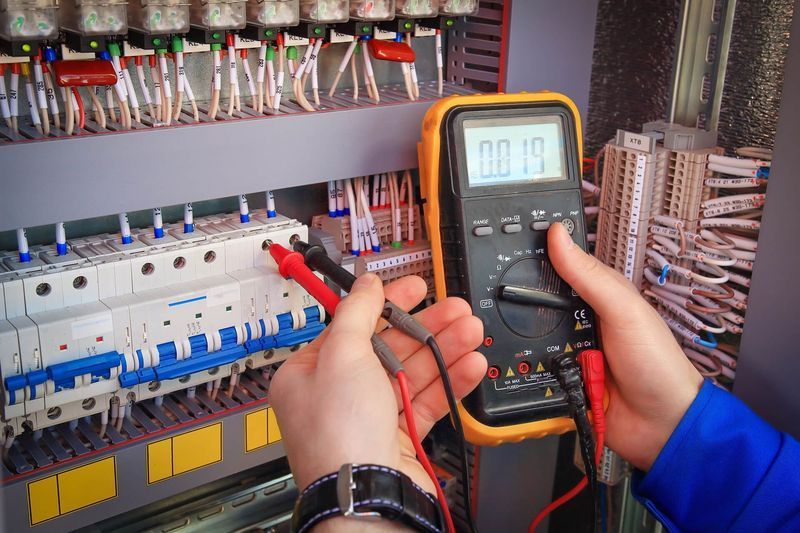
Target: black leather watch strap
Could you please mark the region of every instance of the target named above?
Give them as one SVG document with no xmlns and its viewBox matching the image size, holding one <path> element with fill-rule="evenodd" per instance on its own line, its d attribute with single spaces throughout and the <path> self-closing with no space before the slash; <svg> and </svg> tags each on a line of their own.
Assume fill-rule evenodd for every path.
<svg viewBox="0 0 800 533">
<path fill-rule="evenodd" d="M 372 520 L 383 519 L 397 521 L 417 531 L 440 533 L 445 529 L 441 508 L 437 500 L 413 482 L 408 476 L 394 469 L 376 465 L 344 465 L 339 472 L 324 476 L 307 487 L 297 500 L 292 520 L 292 530 L 298 533 L 304 533 L 323 520 L 338 516 L 346 516 L 358 519 Z"/>
</svg>

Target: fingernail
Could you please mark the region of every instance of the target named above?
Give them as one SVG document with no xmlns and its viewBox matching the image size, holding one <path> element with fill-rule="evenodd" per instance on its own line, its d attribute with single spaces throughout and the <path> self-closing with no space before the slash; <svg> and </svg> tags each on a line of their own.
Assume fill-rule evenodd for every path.
<svg viewBox="0 0 800 533">
<path fill-rule="evenodd" d="M 368 273 L 362 275 L 357 278 L 352 287 L 351 291 L 362 290 L 371 287 L 377 277 L 375 274 Z"/>
<path fill-rule="evenodd" d="M 553 225 L 555 226 L 554 230 L 556 233 L 556 237 L 559 246 L 563 247 L 565 250 L 569 250 L 575 244 L 570 235 L 566 229 L 561 223 Z"/>
</svg>

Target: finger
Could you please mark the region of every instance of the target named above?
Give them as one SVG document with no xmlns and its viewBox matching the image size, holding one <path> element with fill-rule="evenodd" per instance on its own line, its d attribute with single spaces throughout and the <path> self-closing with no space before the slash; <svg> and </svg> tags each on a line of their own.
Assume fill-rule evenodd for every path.
<svg viewBox="0 0 800 533">
<path fill-rule="evenodd" d="M 441 301 L 415 314 L 414 318 L 433 334 L 437 335 L 451 323 L 461 317 L 472 315 L 471 308 L 467 302 L 459 298 L 452 297 Z M 421 348 L 422 344 L 402 332 L 390 328 L 380 334 L 383 340 L 387 342 L 400 360 L 404 361 Z"/>
<path fill-rule="evenodd" d="M 441 380 L 437 379 L 417 394 L 412 403 L 416 424 L 421 439 L 429 432 L 435 423 L 449 412 L 448 404 Z M 478 352 L 470 352 L 460 358 L 448 368 L 448 371 L 455 396 L 460 400 L 475 388 L 486 373 L 487 367 L 487 362 L 484 356 Z M 401 429 L 406 430 L 405 417 L 401 414 L 398 419 Z"/>
<path fill-rule="evenodd" d="M 428 292 L 427 285 L 423 279 L 418 276 L 405 276 L 384 286 L 384 292 L 386 299 L 390 301 L 405 311 L 412 309 L 422 302 Z"/>
<path fill-rule="evenodd" d="M 635 310 L 645 305 L 634 286 L 620 274 L 585 252 L 575 244 L 568 232 L 561 224 L 553 224 L 548 231 L 548 255 L 558 274 L 611 326 L 629 325 L 635 314 Z"/>
<path fill-rule="evenodd" d="M 356 346 L 371 346 L 369 339 L 373 333 L 378 319 L 383 308 L 384 296 L 382 284 L 379 278 L 373 274 L 364 274 L 358 278 L 354 284 L 350 293 L 337 306 L 335 316 L 330 325 L 326 341 L 320 348 L 320 356 L 321 362 L 334 356 L 338 363 L 371 354 L 372 349 L 366 350 L 352 349 Z"/>
<path fill-rule="evenodd" d="M 442 356 L 446 366 L 454 364 L 458 359 L 471 352 L 479 345 L 483 337 L 483 326 L 481 320 L 474 316 L 469 315 L 460 317 L 451 323 L 435 337 L 441 349 Z M 422 390 L 435 381 L 440 378 L 438 367 L 430 348 L 422 345 L 416 352 L 404 361 L 404 366 L 409 382 L 409 391 L 412 399 Z"/>
</svg>

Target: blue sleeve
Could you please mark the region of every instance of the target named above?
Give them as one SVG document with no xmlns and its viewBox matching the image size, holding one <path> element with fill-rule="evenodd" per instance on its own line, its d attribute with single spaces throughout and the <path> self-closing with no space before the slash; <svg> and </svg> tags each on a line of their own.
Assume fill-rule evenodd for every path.
<svg viewBox="0 0 800 533">
<path fill-rule="evenodd" d="M 800 444 L 789 435 L 779 432 L 757 416 L 736 397 L 706 381 L 647 474 L 635 473 L 633 481 L 633 494 L 671 531 L 800 531 Z"/>
</svg>

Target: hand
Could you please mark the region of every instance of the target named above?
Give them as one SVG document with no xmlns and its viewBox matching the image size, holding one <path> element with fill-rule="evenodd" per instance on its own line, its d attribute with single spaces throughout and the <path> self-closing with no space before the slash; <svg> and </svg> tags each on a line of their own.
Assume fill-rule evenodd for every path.
<svg viewBox="0 0 800 533">
<path fill-rule="evenodd" d="M 341 301 L 331 324 L 316 340 L 289 358 L 279 369 L 272 380 L 269 396 L 277 416 L 288 458 L 298 487 L 301 491 L 318 478 L 336 471 L 345 463 L 370 463 L 391 467 L 405 473 L 429 493 L 435 493 L 435 487 L 417 460 L 401 414 L 402 406 L 396 383 L 389 378 L 372 350 L 370 338 L 376 328 L 385 297 L 405 310 L 413 308 L 423 299 L 427 291 L 424 281 L 417 277 L 405 277 L 383 288 L 380 279 L 372 274 L 365 274 L 356 281 L 350 294 Z M 476 386 L 487 370 L 486 358 L 474 350 L 483 338 L 482 322 L 472 315 L 468 304 L 459 298 L 449 298 L 417 313 L 416 318 L 435 335 L 443 353 L 456 397 L 462 398 Z M 429 348 L 390 328 L 380 334 L 403 363 L 408 379 L 417 427 L 421 437 L 427 434 L 435 423 L 449 411 L 435 362 Z"/>
<path fill-rule="evenodd" d="M 657 313 L 639 294 L 635 287 L 620 274 L 580 249 L 561 224 L 554 224 L 548 232 L 548 247 L 550 259 L 557 272 L 594 310 L 598 316 L 603 348 L 610 373 L 607 383 L 610 399 L 606 416 L 607 428 L 606 439 L 608 446 L 641 470 L 648 470 L 699 391 L 703 379 L 685 356 L 669 329 Z"/>
</svg>

